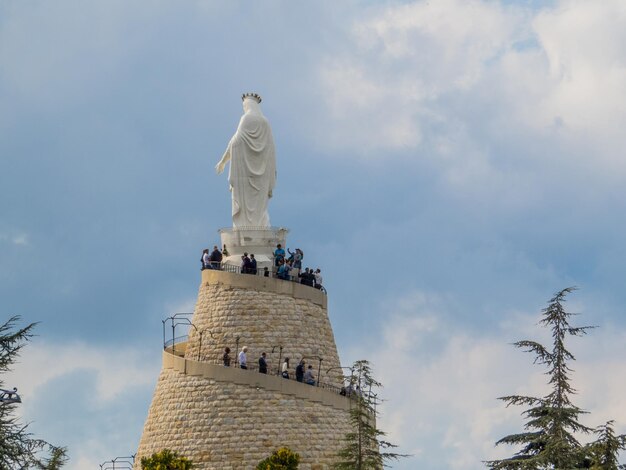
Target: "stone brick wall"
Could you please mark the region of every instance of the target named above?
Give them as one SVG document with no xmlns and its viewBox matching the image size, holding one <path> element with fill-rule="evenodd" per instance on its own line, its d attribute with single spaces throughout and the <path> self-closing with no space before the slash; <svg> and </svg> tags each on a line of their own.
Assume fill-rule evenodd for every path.
<svg viewBox="0 0 626 470">
<path fill-rule="evenodd" d="M 140 458 L 168 447 L 193 460 L 197 468 L 207 470 L 254 469 L 257 463 L 279 447 L 286 446 L 302 456 L 300 468 L 304 470 L 317 470 L 328 469 L 342 445 L 343 436 L 349 431 L 347 412 L 316 402 L 273 391 L 183 374 L 176 370 L 164 368 L 161 373 L 137 454 L 135 468 L 140 469 Z M 296 386 L 307 387 L 303 383 Z"/>
<path fill-rule="evenodd" d="M 291 358 L 291 373 L 302 356 L 322 356 L 322 381 L 340 385 L 336 370 L 328 378 L 323 371 L 340 365 L 334 338 L 326 310 L 326 300 L 322 292 L 286 281 L 213 271 L 204 271 L 192 323 L 197 327 L 191 329 L 184 359 L 164 353 L 164 366 L 158 381 L 137 453 L 135 469 L 140 469 L 140 458 L 168 447 L 192 459 L 198 468 L 207 470 L 254 469 L 257 463 L 281 446 L 287 446 L 302 456 L 301 470 L 325 470 L 335 461 L 337 452 L 343 445 L 343 438 L 350 429 L 348 419 L 349 402 L 345 398 L 324 390 L 251 371 L 217 368 L 206 363 L 220 363 L 224 346 L 230 346 L 233 365 L 236 359 L 235 338 L 240 337 L 239 346 L 248 345 L 248 362 L 256 362 L 261 351 L 267 351 L 271 368 L 278 366 L 278 348 L 270 355 L 272 346 L 283 345 L 283 355 Z M 316 377 L 318 361 L 310 360 L 314 366 Z"/>
<path fill-rule="evenodd" d="M 282 358 L 289 356 L 292 374 L 301 357 L 318 356 L 322 358 L 322 382 L 340 385 L 338 378 L 340 371 L 331 371 L 330 377 L 325 375 L 325 371 L 340 365 L 333 333 L 327 314 L 325 298 L 321 292 L 310 287 L 276 279 L 206 270 L 203 276 L 192 321 L 196 328 L 190 330 L 186 357 L 216 363 L 221 363 L 224 346 L 230 347 L 233 364 L 237 361 L 236 338 L 239 337 L 239 348 L 245 345 L 248 349 L 248 362 L 256 364 L 261 353 L 265 350 L 271 370 L 279 366 L 279 347 L 272 352 L 272 346 L 283 346 Z M 316 377 L 319 364 L 317 359 L 304 360 L 313 365 Z M 285 287 L 297 287 L 297 291 L 282 292 Z M 204 331 L 201 346 L 199 331 Z"/>
</svg>

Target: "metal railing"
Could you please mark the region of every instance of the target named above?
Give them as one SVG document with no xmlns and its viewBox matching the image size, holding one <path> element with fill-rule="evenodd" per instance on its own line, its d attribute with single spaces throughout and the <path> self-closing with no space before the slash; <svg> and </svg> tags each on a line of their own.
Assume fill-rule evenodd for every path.
<svg viewBox="0 0 626 470">
<path fill-rule="evenodd" d="M 197 357 L 199 361 L 202 348 L 204 334 L 209 333 L 210 337 L 213 338 L 212 332 L 207 328 L 200 330 L 190 321 L 194 313 L 181 312 L 173 315 L 162 320 L 163 330 L 163 349 L 172 348 L 172 353 L 176 354 L 176 345 L 188 341 L 189 331 L 192 327 L 199 336 L 199 343 Z M 180 333 L 180 326 L 186 330 L 184 334 L 177 336 L 177 329 Z M 166 339 L 167 334 L 167 330 L 171 330 L 171 338 Z"/>
<path fill-rule="evenodd" d="M 197 329 L 190 320 L 194 313 L 180 312 L 175 314 L 162 320 L 163 330 L 163 348 L 166 349 L 171 346 L 174 354 L 175 352 L 176 345 L 187 339 L 189 330 L 192 327 L 197 330 Z M 185 330 L 183 335 L 176 336 L 177 328 L 180 332 L 181 325 Z M 168 325 L 171 332 L 171 339 L 166 339 L 166 332 Z"/>
<path fill-rule="evenodd" d="M 237 274 L 254 275 L 262 277 L 266 277 L 275 279 L 279 279 L 287 281 L 296 282 L 313 288 L 319 290 L 325 294 L 327 294 L 327 290 L 323 285 L 313 286 L 300 282 L 300 277 L 293 276 L 281 277 L 275 269 L 275 268 L 265 270 L 265 268 L 250 269 L 245 273 L 242 268 L 243 267 L 224 263 L 220 263 L 219 267 L 206 267 L 201 270 L 217 270 Z"/>
<path fill-rule="evenodd" d="M 319 361 L 318 372 L 317 379 L 318 377 L 317 384 L 318 388 L 320 385 L 319 378 L 320 380 L 321 374 L 321 365 L 323 360 L 324 359 L 319 356 L 315 355 L 311 356 L 305 356 L 301 358 L 301 362 L 302 361 L 305 359 L 315 359 Z"/>
<path fill-rule="evenodd" d="M 175 348 L 175 345 L 182 343 L 188 342 L 188 335 L 182 335 L 184 336 L 180 336 L 170 339 L 166 340 L 164 343 L 164 349 L 171 347 Z"/>
<path fill-rule="evenodd" d="M 101 470 L 132 470 L 134 465 L 135 455 L 132 455 L 127 457 L 117 457 L 111 460 L 104 462 L 99 465 Z"/>
<path fill-rule="evenodd" d="M 228 232 L 249 231 L 262 231 L 283 232 L 288 233 L 289 231 L 286 227 L 272 226 L 239 226 L 237 227 L 226 227 L 218 229 L 218 233 Z"/>
<path fill-rule="evenodd" d="M 17 392 L 17 388 L 14 387 L 13 390 L 0 389 L 0 404 L 6 404 L 21 403 L 21 399 Z"/>
<path fill-rule="evenodd" d="M 279 348 L 279 355 L 278 364 L 282 364 L 282 356 L 283 346 L 281 345 L 276 345 L 272 347 L 271 353 L 274 353 L 275 349 L 275 348 Z M 280 375 L 280 367 L 277 367 L 276 370 L 276 374 L 277 376 Z M 269 371 L 269 366 L 268 368 L 268 373 Z"/>
<path fill-rule="evenodd" d="M 303 381 L 301 382 L 303 385 L 314 386 L 340 394 L 348 397 L 355 396 L 360 393 L 357 389 L 351 390 L 349 386 L 349 380 L 344 376 L 344 386 L 339 386 L 331 383 L 320 381 L 319 379 L 321 371 L 321 362 L 324 360 L 318 356 L 306 356 L 302 359 L 317 359 L 319 362 L 317 379 L 314 385 L 307 384 Z M 281 376 L 282 363 L 277 366 L 268 365 L 267 375 Z M 245 370 L 251 373 L 259 373 L 259 365 L 257 361 L 247 362 Z M 197 361 L 199 362 L 223 366 L 221 358 L 219 359 Z M 289 380 L 296 381 L 295 369 L 288 370 Z M 240 368 L 236 357 L 230 359 L 233 365 L 229 366 L 235 368 Z M 275 346 L 275 348 L 280 348 L 280 346 Z"/>
<path fill-rule="evenodd" d="M 163 345 L 164 351 L 171 347 L 171 353 L 177 356 L 176 346 L 188 341 L 188 330 L 193 327 L 199 336 L 199 343 L 195 360 L 199 362 L 220 365 L 224 366 L 222 357 L 211 360 L 201 356 L 202 349 L 203 333 L 208 332 L 213 340 L 213 335 L 209 329 L 199 330 L 190 320 L 192 313 L 179 312 L 162 320 L 163 330 Z M 317 379 L 314 384 L 308 384 L 350 397 L 354 384 L 353 369 L 345 367 L 334 367 L 326 370 L 326 377 L 330 371 L 338 369 L 348 369 L 352 371 L 349 378 L 342 375 L 344 386 L 338 386 L 334 384 L 321 381 L 321 366 L 324 359 L 316 354 L 310 356 L 302 356 L 298 362 L 307 359 L 313 359 L 318 361 Z M 273 345 L 271 351 L 272 355 L 278 349 L 279 353 L 278 366 L 268 365 L 267 374 L 281 376 L 283 345 Z M 233 337 L 235 342 L 234 357 L 231 357 L 231 367 L 239 368 L 238 358 L 239 344 L 242 336 Z M 246 363 L 246 369 L 251 372 L 259 373 L 259 365 L 257 361 Z M 290 380 L 297 380 L 295 370 L 287 372 Z M 177 330 L 181 327 L 186 328 L 185 334 L 177 335 Z M 182 353 L 186 353 L 186 348 L 180 348 Z M 169 332 L 172 337 L 167 337 Z"/>
</svg>

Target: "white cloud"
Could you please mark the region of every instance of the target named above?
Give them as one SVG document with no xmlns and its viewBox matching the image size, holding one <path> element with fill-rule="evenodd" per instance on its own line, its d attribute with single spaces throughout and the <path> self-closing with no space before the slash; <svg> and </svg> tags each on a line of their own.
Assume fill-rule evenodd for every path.
<svg viewBox="0 0 626 470">
<path fill-rule="evenodd" d="M 5 381 L 17 384 L 24 396 L 31 394 L 36 395 L 38 389 L 53 380 L 76 371 L 92 372 L 96 374 L 98 395 L 92 397 L 98 405 L 104 405 L 123 394 L 130 387 L 141 387 L 154 384 L 158 371 L 158 354 L 143 354 L 135 348 L 99 348 L 88 345 L 83 342 L 74 341 L 64 345 L 41 343 L 30 344 L 23 351 L 18 365 Z M 153 361 L 157 356 L 157 362 Z"/>
<path fill-rule="evenodd" d="M 354 27 L 355 36 L 359 43 L 369 51 L 379 47 L 381 55 L 393 60 L 412 61 L 412 65 L 420 66 L 416 71 L 419 82 L 426 90 L 425 96 L 434 97 L 453 88 L 467 88 L 482 76 L 485 62 L 495 57 L 508 48 L 516 37 L 520 23 L 514 10 L 504 11 L 500 5 L 473 0 L 469 1 L 444 0 L 436 2 L 417 2 L 389 8 L 380 12 L 374 11 L 374 17 Z"/>
<path fill-rule="evenodd" d="M 12 242 L 17 245 L 27 245 L 29 244 L 28 237 L 26 234 L 21 234 L 17 236 L 15 236 L 12 240 Z"/>
<path fill-rule="evenodd" d="M 503 6 L 497 2 L 445 0 L 370 8 L 352 27 L 351 41 L 321 63 L 319 73 L 330 118 L 322 131 L 326 138 L 317 140 L 348 157 L 368 155 L 372 159 L 388 158 L 390 153 L 407 158 L 426 158 L 438 161 L 453 184 L 467 179 L 482 182 L 502 176 L 499 169 L 524 147 L 540 147 L 528 155 L 522 167 L 531 168 L 536 157 L 543 166 L 549 160 L 566 165 L 577 161 L 591 169 L 626 170 L 622 154 L 626 121 L 626 47 L 626 4 L 618 0 L 604 2 L 560 1 L 555 8 L 536 10 Z"/>
<path fill-rule="evenodd" d="M 0 242 L 9 243 L 20 246 L 25 246 L 30 245 L 29 236 L 28 234 L 20 231 L 11 230 L 10 232 L 0 233 Z"/>
<path fill-rule="evenodd" d="M 134 453 L 141 433 L 141 425 L 146 416 L 148 401 L 144 406 L 137 406 L 137 402 L 150 396 L 159 373 L 159 350 L 143 351 L 137 348 L 125 347 L 99 347 L 76 341 L 65 344 L 57 344 L 34 341 L 23 350 L 16 368 L 3 378 L 4 384 L 17 387 L 23 401 L 17 409 L 24 422 L 32 423 L 29 428 L 36 437 L 45 439 L 52 443 L 68 447 L 70 460 L 67 470 L 81 470 L 87 468 L 96 468 L 100 464 L 117 456 Z"/>
<path fill-rule="evenodd" d="M 352 41 L 347 50 L 322 64 L 320 74 L 334 128 L 337 120 L 342 123 L 340 135 L 328 128 L 332 143 L 338 146 L 357 146 L 361 149 L 392 149 L 413 148 L 422 143 L 422 132 L 427 125 L 455 125 L 455 117 L 436 102 L 446 95 L 461 90 L 468 90 L 484 75 L 487 64 L 509 49 L 518 38 L 522 24 L 518 12 L 511 10 L 504 10 L 496 4 L 476 1 L 464 2 L 448 0 L 437 2 L 418 2 L 385 8 L 374 8 L 359 22 L 355 22 L 352 29 Z"/>
<path fill-rule="evenodd" d="M 577 132 L 586 132 L 603 136 L 622 130 L 626 117 L 626 90 L 623 85 L 626 75 L 626 51 L 623 46 L 626 40 L 626 5 L 619 1 L 597 2 L 570 1 L 561 3 L 558 8 L 540 13 L 532 24 L 548 60 L 549 72 L 544 79 L 546 92 L 545 101 L 538 104 L 542 119 L 534 121 L 547 125 L 557 116 L 562 118 L 566 126 Z"/>
<path fill-rule="evenodd" d="M 507 314 L 495 332 L 481 334 L 460 330 L 446 312 L 444 302 L 436 297 L 418 292 L 386 304 L 386 310 L 392 313 L 382 334 L 383 339 L 378 348 L 369 347 L 367 351 L 351 351 L 351 356 L 372 358 L 375 368 L 375 373 L 385 386 L 381 393 L 387 401 L 382 407 L 381 428 L 389 433 L 390 440 L 401 446 L 401 451 L 416 456 L 403 463 L 394 464 L 394 468 L 467 469 L 485 468 L 480 461 L 512 455 L 514 448 L 494 447 L 494 443 L 504 435 L 522 430 L 521 408 L 507 408 L 496 397 L 517 394 L 542 396 L 548 390 L 542 368 L 532 365 L 532 356 L 514 348 L 510 342 L 526 338 L 549 342 L 548 332 L 536 326 L 540 314 L 518 313 Z M 626 331 L 603 328 L 591 332 L 589 337 L 570 341 L 568 345 L 578 358 L 574 365 L 573 384 L 581 393 L 575 397 L 575 403 L 592 413 L 581 417 L 583 423 L 594 426 L 614 418 L 619 431 L 626 431 L 626 409 L 623 405 L 623 397 L 626 393 L 626 364 L 622 359 L 626 354 Z M 412 302 L 414 307 L 412 312 L 408 307 Z M 577 311 L 576 305 L 567 305 Z"/>
</svg>

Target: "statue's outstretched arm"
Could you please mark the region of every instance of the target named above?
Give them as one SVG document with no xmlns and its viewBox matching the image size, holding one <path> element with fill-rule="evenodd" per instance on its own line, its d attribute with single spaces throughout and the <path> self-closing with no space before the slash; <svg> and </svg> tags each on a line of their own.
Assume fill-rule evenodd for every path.
<svg viewBox="0 0 626 470">
<path fill-rule="evenodd" d="M 224 171 L 226 163 L 230 160 L 231 156 L 231 152 L 230 145 L 229 146 L 224 153 L 221 159 L 217 164 L 215 168 L 217 173 L 217 174 L 221 174 Z"/>
</svg>

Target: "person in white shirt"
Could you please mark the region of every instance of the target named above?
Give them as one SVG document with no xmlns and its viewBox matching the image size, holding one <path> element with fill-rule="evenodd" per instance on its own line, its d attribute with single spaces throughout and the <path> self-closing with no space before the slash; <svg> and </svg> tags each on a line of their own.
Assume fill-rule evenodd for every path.
<svg viewBox="0 0 626 470">
<path fill-rule="evenodd" d="M 318 268 L 317 268 L 314 274 L 315 280 L 315 287 L 318 289 L 320 289 L 322 285 L 322 279 L 321 270 Z"/>
<path fill-rule="evenodd" d="M 285 359 L 282 365 L 281 374 L 283 378 L 289 379 L 289 370 L 288 372 L 289 366 L 289 358 L 287 357 L 285 357 Z"/>
<path fill-rule="evenodd" d="M 239 367 L 242 369 L 247 369 L 247 357 L 246 353 L 248 349 L 246 346 L 244 346 L 238 356 Z"/>
<path fill-rule="evenodd" d="M 210 258 L 208 249 L 203 249 L 203 254 L 201 259 L 202 263 L 202 270 L 207 269 L 211 269 Z"/>
</svg>

